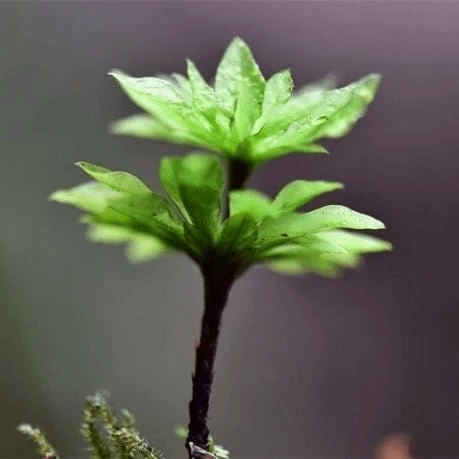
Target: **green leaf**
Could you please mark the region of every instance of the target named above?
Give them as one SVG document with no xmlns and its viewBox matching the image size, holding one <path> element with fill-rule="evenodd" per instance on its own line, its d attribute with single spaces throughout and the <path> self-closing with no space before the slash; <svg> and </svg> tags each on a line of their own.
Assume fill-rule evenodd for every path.
<svg viewBox="0 0 459 459">
<path fill-rule="evenodd" d="M 318 154 L 328 154 L 327 149 L 320 145 L 316 144 L 293 144 L 295 143 L 288 144 L 284 144 L 274 137 L 262 144 L 258 143 L 255 144 L 252 149 L 252 161 L 255 165 L 259 165 L 266 161 L 281 157 L 290 154 L 295 153 Z"/>
<path fill-rule="evenodd" d="M 290 69 L 285 69 L 275 74 L 267 81 L 264 94 L 262 108 L 262 114 L 266 114 L 276 107 L 285 103 L 290 99 L 293 88 L 293 81 L 291 75 Z"/>
<path fill-rule="evenodd" d="M 359 253 L 390 250 L 391 245 L 384 241 L 365 235 L 356 235 L 346 231 L 334 230 L 317 233 L 312 239 L 302 241 L 304 245 L 298 244 L 292 244 L 278 247 L 268 251 L 259 257 L 258 261 L 267 262 L 269 268 L 285 274 L 300 274 L 308 272 L 312 272 L 327 277 L 337 277 L 344 268 L 357 268 L 362 260 Z"/>
<path fill-rule="evenodd" d="M 235 215 L 240 213 L 249 214 L 256 222 L 260 222 L 267 217 L 277 215 L 276 209 L 274 209 L 270 198 L 257 190 L 246 189 L 244 190 L 234 190 L 229 193 L 229 197 L 230 215 Z"/>
<path fill-rule="evenodd" d="M 191 224 L 192 222 L 191 218 L 183 202 L 181 194 L 182 190 L 181 189 L 180 177 L 182 168 L 182 158 L 174 157 L 163 157 L 160 162 L 159 171 L 160 183 L 162 188 L 167 194 L 178 210 L 183 220 Z"/>
<path fill-rule="evenodd" d="M 109 129 L 111 134 L 125 135 L 129 135 L 137 137 L 170 140 L 171 133 L 171 129 L 160 123 L 150 116 L 148 115 L 133 115 L 111 123 Z"/>
<path fill-rule="evenodd" d="M 307 102 L 311 102 L 319 100 L 322 94 L 326 91 L 336 88 L 337 84 L 337 78 L 332 74 L 328 74 L 323 78 L 319 80 L 309 83 L 300 87 L 295 91 L 294 95 L 293 102 L 297 102 L 303 105 Z"/>
<path fill-rule="evenodd" d="M 303 214 L 292 213 L 282 214 L 278 218 L 266 219 L 261 225 L 259 231 L 259 239 L 268 241 L 280 239 L 284 233 L 286 238 L 299 237 L 309 234 L 336 228 L 363 229 L 380 229 L 385 228 L 384 224 L 380 221 L 367 215 L 352 210 L 344 206 L 338 205 L 328 205 Z"/>
<path fill-rule="evenodd" d="M 154 193 L 148 193 L 150 194 L 136 195 L 125 195 L 120 197 L 114 198 L 109 201 L 110 208 L 114 209 L 129 216 L 133 219 L 142 224 L 148 226 L 154 225 L 155 222 L 163 217 L 163 221 L 170 221 L 172 225 L 179 227 L 179 223 L 174 221 L 170 211 L 169 203 L 163 197 Z"/>
<path fill-rule="evenodd" d="M 169 245 L 178 249 L 185 250 L 183 230 L 183 225 L 175 219 L 171 213 L 168 202 L 162 197 L 154 193 L 149 195 L 128 195 L 121 198 L 114 199 L 110 201 L 110 208 L 131 219 L 131 226 L 142 229 L 142 232 L 146 232 L 159 238 Z"/>
<path fill-rule="evenodd" d="M 282 260 L 267 263 L 266 266 L 270 269 L 280 274 L 289 275 L 298 275 L 296 276 L 302 275 L 308 272 L 309 270 L 300 260 L 296 259 L 288 259 Z"/>
<path fill-rule="evenodd" d="M 75 164 L 85 171 L 87 174 L 100 183 L 106 185 L 116 191 L 125 193 L 138 194 L 145 194 L 152 193 L 151 189 L 147 186 L 139 179 L 131 174 L 121 171 L 111 171 L 100 166 L 94 165 L 87 162 L 80 161 Z"/>
<path fill-rule="evenodd" d="M 293 82 L 290 71 L 288 68 L 273 75 L 266 83 L 262 105 L 261 116 L 256 121 L 253 127 L 251 134 L 254 135 L 260 131 L 268 116 L 275 108 L 284 104 L 290 99 L 293 87 Z"/>
<path fill-rule="evenodd" d="M 173 86 L 179 95 L 181 99 L 189 105 L 191 105 L 192 100 L 190 83 L 187 78 L 183 75 L 178 73 L 173 73 L 169 75 L 165 74 L 159 74 L 155 77 L 165 80 L 169 81 Z"/>
<path fill-rule="evenodd" d="M 111 199 L 120 197 L 122 194 L 105 185 L 91 181 L 69 189 L 59 190 L 53 193 L 52 194 L 49 199 L 58 202 L 71 205 L 94 214 L 102 214 L 109 219 L 111 218 L 116 220 L 118 217 L 121 219 L 125 218 L 108 207 Z"/>
<path fill-rule="evenodd" d="M 216 236 L 221 218 L 221 201 L 224 182 L 222 169 L 218 159 L 212 156 L 194 153 L 183 157 L 167 157 L 162 159 L 160 165 L 160 181 L 162 186 L 179 210 L 187 224 L 193 224 L 213 240 Z"/>
<path fill-rule="evenodd" d="M 145 262 L 164 254 L 169 251 L 169 247 L 161 240 L 148 235 L 137 235 L 131 242 L 127 249 L 127 258 L 133 263 L 140 263 Z"/>
<path fill-rule="evenodd" d="M 242 141 L 246 139 L 252 129 L 254 122 L 258 117 L 260 112 L 260 100 L 261 102 L 260 94 L 253 91 L 247 80 L 242 79 L 239 84 L 239 89 L 237 97 L 236 108 L 234 118 L 234 126 L 239 140 Z"/>
<path fill-rule="evenodd" d="M 215 129 L 215 137 L 221 137 L 221 145 L 223 148 L 224 142 L 230 135 L 230 119 L 232 115 L 226 110 L 220 104 L 216 97 L 214 89 L 208 85 L 192 61 L 187 59 L 187 70 L 192 96 L 192 104 L 195 109 L 202 113 Z"/>
<path fill-rule="evenodd" d="M 134 263 L 144 262 L 156 257 L 170 250 L 170 247 L 161 240 L 150 234 L 144 234 L 131 228 L 101 223 L 90 223 L 87 233 L 87 237 L 90 241 L 114 244 L 125 243 L 129 243 L 126 253 L 129 260 Z"/>
<path fill-rule="evenodd" d="M 343 256 L 350 264 L 350 258 L 355 259 L 354 255 L 350 254 L 344 249 L 331 242 L 321 239 L 320 235 L 311 235 L 301 240 L 297 240 L 297 243 L 287 243 L 267 251 L 258 256 L 258 261 L 266 262 L 269 268 L 284 274 L 301 274 L 309 272 L 314 272 L 329 277 L 334 277 L 340 272 L 340 264 L 332 260 Z"/>
<path fill-rule="evenodd" d="M 295 180 L 282 188 L 274 200 L 273 205 L 275 208 L 285 212 L 295 211 L 307 204 L 313 199 L 327 192 L 329 192 L 343 188 L 343 184 L 336 182 L 317 181 Z"/>
<path fill-rule="evenodd" d="M 232 216 L 225 221 L 218 242 L 218 246 L 221 250 L 228 251 L 241 251 L 253 246 L 257 238 L 258 231 L 256 221 L 251 215 L 244 213 L 239 213 Z"/>
<path fill-rule="evenodd" d="M 262 160 L 273 158 L 272 151 L 283 151 L 287 147 L 307 145 L 320 138 L 329 137 L 339 137 L 348 133 L 357 121 L 364 113 L 367 106 L 373 99 L 380 80 L 380 75 L 372 74 L 343 88 L 319 92 L 313 97 L 308 93 L 305 101 L 302 100 L 304 96 L 293 97 L 283 106 L 278 109 L 268 119 L 259 133 L 254 139 L 253 146 L 254 155 Z"/>
<path fill-rule="evenodd" d="M 200 111 L 211 111 L 215 112 L 217 108 L 216 105 L 216 100 L 213 88 L 208 85 L 193 62 L 189 59 L 187 59 L 187 72 L 191 90 L 192 98 L 192 103 L 195 108 Z"/>
<path fill-rule="evenodd" d="M 256 123 L 257 127 L 256 132 L 253 132 L 256 138 L 263 138 L 272 136 L 275 132 L 276 138 L 284 132 L 295 122 L 301 119 L 315 107 L 323 98 L 325 93 L 329 90 L 334 87 L 334 79 L 329 76 L 324 79 L 311 83 L 300 88 L 296 91 L 282 104 L 278 104 L 265 113 L 262 121 Z"/>
<path fill-rule="evenodd" d="M 321 232 L 275 247 L 258 254 L 256 262 L 267 262 L 270 268 L 287 274 L 300 274 L 306 272 L 313 272 L 330 277 L 336 277 L 343 268 L 356 268 L 362 260 L 359 254 L 387 251 L 392 250 L 392 244 L 371 236 L 357 234 L 343 230 L 330 230 Z"/>
<path fill-rule="evenodd" d="M 268 268 L 281 274 L 290 275 L 301 275 L 309 273 L 317 274 L 324 277 L 333 278 L 337 278 L 342 270 L 342 266 L 338 263 L 334 263 L 330 260 L 328 260 L 324 257 L 317 256 L 314 258 L 310 258 L 305 260 L 299 259 L 285 259 L 267 263 Z M 353 262 L 347 267 L 357 267 L 357 263 Z"/>
<path fill-rule="evenodd" d="M 162 78 L 154 77 L 134 78 L 119 70 L 114 69 L 108 73 L 117 80 L 122 88 L 132 101 L 146 111 L 172 127 L 182 128 L 187 116 L 191 116 L 191 108 L 183 98 L 182 94 L 170 80 Z"/>
<path fill-rule="evenodd" d="M 83 221 L 95 225 L 115 225 L 119 227 L 116 231 L 112 228 L 111 234 L 115 242 L 133 231 L 159 239 L 170 246 L 182 250 L 186 250 L 182 224 L 174 218 L 168 203 L 166 199 L 152 191 L 136 177 L 128 173 L 120 171 L 111 171 L 105 168 L 84 162 L 77 163 L 86 173 L 98 181 L 84 184 L 68 190 L 63 190 L 53 193 L 51 199 L 76 206 L 91 213 Z M 98 235 L 102 231 L 100 226 Z M 105 226 L 105 231 L 109 231 Z"/>
<path fill-rule="evenodd" d="M 211 150 L 219 150 L 223 142 L 216 136 L 215 127 L 202 113 L 193 109 L 191 101 L 186 90 L 169 77 L 163 78 L 156 77 L 134 78 L 129 76 L 118 70 L 112 70 L 109 74 L 115 77 L 123 89 L 132 100 L 164 125 L 172 130 L 172 137 L 175 142 L 203 146 Z"/>
<path fill-rule="evenodd" d="M 243 91 L 241 106 L 239 110 L 239 126 L 238 131 L 245 128 L 242 109 L 247 106 L 248 100 L 253 100 L 253 105 L 249 108 L 250 112 L 247 116 L 248 119 L 255 119 L 259 116 L 265 84 L 265 80 L 246 43 L 240 37 L 235 37 L 231 42 L 224 54 L 217 69 L 215 81 L 215 92 L 223 107 L 231 113 L 235 113 L 237 100 L 240 96 L 241 91 Z"/>
<path fill-rule="evenodd" d="M 117 225 L 102 223 L 96 223 L 94 222 L 89 225 L 87 232 L 87 237 L 90 241 L 97 242 L 101 242 L 111 244 L 115 244 L 124 243 L 132 239 L 136 233 L 133 229 L 129 227 L 125 227 Z"/>
<path fill-rule="evenodd" d="M 208 141 L 188 130 L 182 129 L 175 129 L 168 126 L 157 121 L 149 115 L 135 115 L 116 121 L 110 124 L 109 129 L 112 134 L 122 135 L 126 135 L 143 138 L 156 139 L 180 144 L 200 146 L 204 146 L 212 151 L 217 148 Z"/>
<path fill-rule="evenodd" d="M 356 82 L 343 89 L 343 98 L 337 103 L 335 112 L 329 118 L 314 135 L 313 139 L 326 137 L 335 138 L 344 136 L 351 130 L 354 125 L 365 113 L 367 106 L 372 102 L 379 87 L 381 79 L 381 75 L 377 74 L 369 74 Z M 345 97 L 345 91 L 349 92 L 349 98 L 347 102 L 342 102 Z"/>
<path fill-rule="evenodd" d="M 372 236 L 357 234 L 343 230 L 331 230 L 322 232 L 318 235 L 321 239 L 341 247 L 348 252 L 357 253 L 372 253 L 392 250 L 392 244 L 388 242 Z"/>
<path fill-rule="evenodd" d="M 337 228 L 345 228 L 361 230 L 368 229 L 376 230 L 377 229 L 384 229 L 385 225 L 380 221 L 372 217 L 355 211 L 341 205 L 328 205 L 312 211 L 308 212 L 301 216 L 302 220 L 303 229 L 307 229 L 308 232 L 314 232 Z"/>
</svg>

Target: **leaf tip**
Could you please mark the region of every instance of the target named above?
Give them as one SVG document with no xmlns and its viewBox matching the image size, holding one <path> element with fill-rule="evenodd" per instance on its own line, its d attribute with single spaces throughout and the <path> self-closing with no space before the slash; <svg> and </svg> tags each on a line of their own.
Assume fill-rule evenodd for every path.
<svg viewBox="0 0 459 459">
<path fill-rule="evenodd" d="M 87 171 L 92 165 L 89 163 L 85 161 L 78 161 L 74 163 L 74 165 L 80 168 L 84 171 L 87 172 Z"/>
<path fill-rule="evenodd" d="M 384 248 L 383 246 L 383 250 L 388 251 L 393 251 L 394 249 L 394 245 L 391 243 L 387 241 L 385 241 L 386 243 Z"/>
<path fill-rule="evenodd" d="M 375 94 L 377 90 L 378 90 L 382 79 L 382 75 L 378 73 L 372 73 L 367 75 L 362 79 L 365 81 L 367 89 L 374 94 Z"/>
<path fill-rule="evenodd" d="M 59 193 L 56 191 L 54 192 L 53 192 L 49 195 L 47 199 L 49 200 L 47 201 L 56 201 L 56 193 Z"/>
<path fill-rule="evenodd" d="M 236 36 L 231 40 L 230 45 L 232 44 L 239 45 L 243 45 L 247 46 L 246 42 L 240 36 Z"/>
<path fill-rule="evenodd" d="M 111 69 L 108 73 L 108 75 L 114 77 L 121 85 L 122 83 L 123 79 L 130 77 L 124 72 L 118 69 Z"/>
<path fill-rule="evenodd" d="M 119 126 L 119 122 L 115 121 L 111 122 L 110 122 L 107 127 L 107 131 L 111 134 L 117 134 L 118 132 Z"/>
<path fill-rule="evenodd" d="M 48 201 L 60 202 L 64 202 L 65 201 L 64 197 L 65 193 L 63 190 L 59 190 L 55 191 L 48 196 Z"/>
<path fill-rule="evenodd" d="M 111 76 L 113 76 L 115 77 L 120 74 L 124 74 L 123 73 L 120 69 L 113 68 L 109 70 L 107 74 Z"/>
<path fill-rule="evenodd" d="M 125 128 L 125 124 L 122 119 L 117 121 L 113 121 L 108 124 L 107 129 L 110 134 L 118 135 L 119 134 L 125 134 L 126 132 Z"/>
<path fill-rule="evenodd" d="M 381 221 L 372 217 L 373 219 L 373 225 L 372 229 L 387 229 L 386 225 Z"/>
</svg>

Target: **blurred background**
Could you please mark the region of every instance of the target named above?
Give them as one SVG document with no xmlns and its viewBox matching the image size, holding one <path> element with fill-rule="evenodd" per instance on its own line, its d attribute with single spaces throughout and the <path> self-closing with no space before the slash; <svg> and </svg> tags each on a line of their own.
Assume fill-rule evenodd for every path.
<svg viewBox="0 0 459 459">
<path fill-rule="evenodd" d="M 213 437 L 237 458 L 370 458 L 381 439 L 394 432 L 415 439 L 421 458 L 458 458 L 459 404 L 459 318 L 457 285 L 459 186 L 459 3 L 411 2 L 106 2 L 0 2 L 0 458 L 34 458 L 32 444 L 14 429 L 22 421 L 43 427 L 63 458 L 87 457 L 79 431 L 85 396 L 100 388 L 109 388 L 115 408 L 129 408 L 137 417 L 139 430 L 170 458 L 184 457 L 185 450 L 172 431 L 176 424 L 187 424 L 194 353 L 193 337 L 198 335 L 203 301 L 201 278 L 191 261 L 179 255 L 132 267 L 126 260 L 121 247 L 87 243 L 77 209 L 46 201 L 51 191 L 80 184 L 88 178 L 72 163 L 81 160 L 132 172 L 158 190 L 157 169 L 161 156 L 186 153 L 186 147 L 109 135 L 108 122 L 138 112 L 107 73 L 114 66 L 136 77 L 185 71 L 185 57 L 192 58 L 208 81 L 213 77 L 217 63 L 233 35 L 247 40 L 265 76 L 290 66 L 297 87 L 334 72 L 343 86 L 372 71 L 383 74 L 381 89 L 366 115 L 346 138 L 324 142 L 332 155 L 292 155 L 270 162 L 255 172 L 248 184 L 273 196 L 286 182 L 300 178 L 343 181 L 347 188 L 314 202 L 316 206 L 335 201 L 383 220 L 389 229 L 377 234 L 394 243 L 395 252 L 369 256 L 360 270 L 347 272 L 337 281 L 312 276 L 288 277 L 255 268 L 235 285 L 225 312 L 210 415 Z"/>
</svg>

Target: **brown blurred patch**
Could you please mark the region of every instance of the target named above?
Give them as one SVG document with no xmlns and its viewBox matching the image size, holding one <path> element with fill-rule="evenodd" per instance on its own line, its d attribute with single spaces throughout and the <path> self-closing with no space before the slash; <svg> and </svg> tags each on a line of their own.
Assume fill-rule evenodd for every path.
<svg viewBox="0 0 459 459">
<path fill-rule="evenodd" d="M 381 439 L 376 447 L 374 453 L 374 459 L 414 459 L 418 458 L 416 445 L 410 437 L 404 434 L 391 434 Z"/>
</svg>

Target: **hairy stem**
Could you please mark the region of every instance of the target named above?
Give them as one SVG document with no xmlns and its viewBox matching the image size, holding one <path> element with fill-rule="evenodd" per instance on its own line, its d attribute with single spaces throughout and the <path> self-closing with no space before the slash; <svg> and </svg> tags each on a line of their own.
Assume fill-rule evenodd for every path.
<svg viewBox="0 0 459 459">
<path fill-rule="evenodd" d="M 189 458 L 193 459 L 193 453 L 190 448 L 189 442 L 207 451 L 208 446 L 209 428 L 207 424 L 207 417 L 212 384 L 214 375 L 213 371 L 223 310 L 226 304 L 230 289 L 234 281 L 234 276 L 230 274 L 225 276 L 212 264 L 209 268 L 203 268 L 205 295 L 205 302 L 199 343 L 196 349 L 196 356 L 195 369 L 192 378 L 193 383 L 192 398 L 189 404 L 189 411 L 190 419 L 186 444 L 189 454 Z"/>
</svg>

